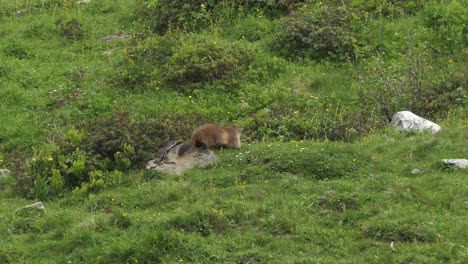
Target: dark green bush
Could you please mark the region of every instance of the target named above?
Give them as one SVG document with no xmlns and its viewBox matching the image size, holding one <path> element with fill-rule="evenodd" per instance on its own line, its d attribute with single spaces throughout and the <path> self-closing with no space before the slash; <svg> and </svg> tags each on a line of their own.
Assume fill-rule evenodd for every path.
<svg viewBox="0 0 468 264">
<path fill-rule="evenodd" d="M 316 59 L 332 58 L 338 60 L 343 60 L 351 56 L 354 52 L 353 45 L 353 41 L 354 35 L 351 28 L 352 14 L 350 10 L 344 7 L 339 7 L 321 2 L 317 4 L 303 9 L 281 19 L 279 28 L 271 43 L 274 50 L 281 55 L 290 58 L 298 58 L 306 57 Z"/>
<path fill-rule="evenodd" d="M 424 117 L 434 119 L 446 116 L 450 109 L 456 106 L 464 106 L 467 102 L 463 86 L 466 87 L 466 70 L 462 69 L 461 64 L 457 65 L 450 60 L 432 64 L 427 61 L 428 56 L 426 51 L 411 48 L 408 56 L 403 57 L 397 60 L 386 59 L 382 56 L 376 56 L 372 58 L 365 67 L 364 71 L 356 75 L 361 91 L 361 100 L 362 112 L 371 112 L 380 111 L 380 116 L 390 121 L 394 113 L 403 110 L 408 110 Z M 446 67 L 452 72 L 441 71 L 442 67 Z"/>
<path fill-rule="evenodd" d="M 433 47 L 434 52 L 445 54 L 453 54 L 462 51 L 462 49 L 466 47 L 468 32 L 468 18 L 466 15 L 466 5 L 464 8 L 463 4 L 458 1 L 450 1 L 447 3 L 438 4 L 432 3 L 426 6 L 421 15 L 424 25 L 425 26 L 433 30 L 433 35 L 432 39 L 429 39 L 429 45 Z"/>
<path fill-rule="evenodd" d="M 141 90 L 152 84 L 152 72 L 161 68 L 167 64 L 174 52 L 180 45 L 179 32 L 171 31 L 162 36 L 152 36 L 148 37 L 142 34 L 134 37 L 126 50 L 125 58 L 116 66 L 120 69 L 118 75 L 112 81 L 113 84 L 133 90 Z"/>
<path fill-rule="evenodd" d="M 214 2 L 212 1 L 202 0 L 186 1 L 188 0 L 178 1 L 165 0 L 153 1 L 142 0 L 137 1 L 136 16 L 139 19 L 143 21 L 150 27 L 153 32 L 160 34 L 164 34 L 169 28 L 182 28 L 190 30 L 194 30 L 206 25 L 209 15 L 205 10 L 212 8 L 213 4 L 208 5 L 208 2 Z"/>
<path fill-rule="evenodd" d="M 228 43 L 220 39 L 210 40 L 202 36 L 194 36 L 193 40 L 187 39 L 182 41 L 179 37 L 179 33 L 171 31 L 162 36 L 136 38 L 127 50 L 125 59 L 119 65 L 119 75 L 114 79 L 114 83 L 127 89 L 139 90 L 150 89 L 168 88 L 183 92 L 188 92 L 206 85 L 216 84 L 220 87 L 231 89 L 236 88 L 243 78 L 253 58 L 253 51 L 247 44 L 240 42 Z"/>
<path fill-rule="evenodd" d="M 11 258 L 11 254 L 8 249 L 0 248 L 0 262 L 3 263 L 8 264 L 13 263 L 12 256 Z"/>
<path fill-rule="evenodd" d="M 166 66 L 164 71 L 162 84 L 178 90 L 182 92 L 186 92 L 201 88 L 207 84 L 218 84 L 228 89 L 233 89 L 238 87 L 252 60 L 253 52 L 249 47 L 239 43 L 226 44 L 222 43 L 216 43 L 211 42 L 198 42 L 181 46 L 173 55 Z"/>
<path fill-rule="evenodd" d="M 131 119 L 127 113 L 115 113 L 107 117 L 96 119 L 92 121 L 84 126 L 87 136 L 82 146 L 86 150 L 95 155 L 100 159 L 109 159 L 114 163 L 116 153 L 125 153 L 125 145 L 131 146 L 134 151 L 130 154 L 129 158 L 133 166 L 142 165 L 152 157 L 158 147 L 170 140 L 176 140 L 189 138 L 194 128 L 210 121 L 207 117 L 196 113 L 175 113 L 166 115 L 156 119 L 152 119 L 138 122 Z"/>
<path fill-rule="evenodd" d="M 16 58 L 21 60 L 24 59 L 28 59 L 32 56 L 30 51 L 25 46 L 14 42 L 9 44 L 3 49 L 4 54 L 10 57 Z"/>
<path fill-rule="evenodd" d="M 357 11 L 362 15 L 369 15 L 375 17 L 396 17 L 410 14 L 414 14 L 421 9 L 430 1 L 426 0 L 413 0 L 409 1 L 395 0 L 384 1 L 378 0 L 353 0 L 351 3 L 351 7 Z"/>
<path fill-rule="evenodd" d="M 108 158 L 113 159 L 115 153 L 122 150 L 123 143 L 129 143 L 131 139 L 129 133 L 130 121 L 131 121 L 127 113 L 115 113 L 105 118 L 98 118 L 85 125 L 84 129 L 88 135 L 85 140 L 84 145 L 86 150 L 95 154 L 102 158 Z"/>
<path fill-rule="evenodd" d="M 301 98 L 297 97 L 295 100 L 280 105 L 273 104 L 271 108 L 264 108 L 259 110 L 242 120 L 240 124 L 244 129 L 244 135 L 252 140 L 261 140 L 278 139 L 284 141 L 309 139 L 347 141 L 352 141 L 374 129 L 383 125 L 376 121 L 374 114 L 363 112 L 351 103 L 344 103 L 333 97 L 325 97 L 319 100 L 315 98 Z"/>
<path fill-rule="evenodd" d="M 452 108 L 459 106 L 462 107 L 466 107 L 468 103 L 466 88 L 468 84 L 468 73 L 464 68 L 459 70 L 455 70 L 446 76 L 440 76 L 423 87 L 420 92 L 419 101 L 415 102 L 411 107 L 415 112 L 421 113 L 430 118 L 445 118 Z M 435 73 L 434 76 L 438 76 Z"/>
<path fill-rule="evenodd" d="M 277 0 L 273 1 L 267 0 L 237 0 L 233 1 L 211 0 L 197 0 L 193 1 L 185 0 L 178 1 L 164 0 L 154 1 L 142 0 L 137 1 L 136 17 L 144 22 L 154 33 L 162 34 L 171 29 L 183 29 L 187 31 L 196 31 L 205 28 L 215 21 L 224 21 L 231 18 L 234 14 L 241 15 L 245 13 L 253 13 L 259 15 L 264 15 L 273 16 L 287 12 L 295 8 L 297 4 L 306 1 L 300 0 Z"/>
<path fill-rule="evenodd" d="M 84 37 L 84 31 L 82 27 L 82 24 L 76 19 L 72 19 L 64 23 L 59 19 L 55 23 L 59 30 L 60 34 L 60 36 L 66 39 L 73 40 L 82 40 Z"/>
<path fill-rule="evenodd" d="M 169 140 L 188 139 L 193 129 L 211 121 L 206 117 L 197 113 L 170 114 L 146 121 L 135 121 L 126 113 L 117 112 L 106 117 L 97 118 L 55 137 L 60 139 L 53 143 L 48 143 L 35 147 L 32 156 L 28 158 L 24 169 L 17 169 L 15 189 L 26 196 L 33 196 L 41 200 L 45 200 L 63 195 L 67 191 L 74 189 L 77 194 L 100 191 L 109 187 L 126 183 L 125 176 L 122 172 L 141 167 L 149 160 L 153 158 L 158 148 Z"/>
</svg>

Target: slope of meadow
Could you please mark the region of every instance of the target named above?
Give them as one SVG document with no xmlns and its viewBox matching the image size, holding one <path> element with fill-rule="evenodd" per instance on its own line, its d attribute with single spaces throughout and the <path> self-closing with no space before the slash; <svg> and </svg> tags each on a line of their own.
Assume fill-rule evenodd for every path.
<svg viewBox="0 0 468 264">
<path fill-rule="evenodd" d="M 441 159 L 466 157 L 468 114 L 466 109 L 467 1 L 300 1 L 216 1 L 148 1 L 0 0 L 0 168 L 12 171 L 9 177 L 0 179 L 0 263 L 444 263 L 467 263 L 467 171 L 445 167 Z M 207 169 L 194 169 L 176 177 L 142 169 L 157 147 L 168 140 L 187 139 L 194 128 L 208 122 L 237 125 L 244 128 L 241 150 L 217 150 L 221 161 Z M 443 131 L 437 134 L 404 134 L 387 129 L 390 116 L 398 110 L 408 110 L 439 123 Z M 47 210 L 15 210 L 41 200 Z"/>
</svg>

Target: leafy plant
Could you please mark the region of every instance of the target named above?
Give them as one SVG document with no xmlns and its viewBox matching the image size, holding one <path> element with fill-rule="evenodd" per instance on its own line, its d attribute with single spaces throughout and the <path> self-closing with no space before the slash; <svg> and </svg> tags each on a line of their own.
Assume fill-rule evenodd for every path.
<svg viewBox="0 0 468 264">
<path fill-rule="evenodd" d="M 152 80 L 154 68 L 158 69 L 167 64 L 174 52 L 180 45 L 179 32 L 175 31 L 170 31 L 161 36 L 154 36 L 138 35 L 133 38 L 131 44 L 126 50 L 125 58 L 118 65 L 119 71 L 117 76 L 112 81 L 112 83 L 125 88 L 138 91 L 149 89 L 144 86 L 149 86 L 155 81 Z"/>
<path fill-rule="evenodd" d="M 192 1 L 184 0 L 175 2 L 167 0 L 152 1 L 146 0 L 137 1 L 136 16 L 150 27 L 152 31 L 159 34 L 163 34 L 172 29 L 183 29 L 187 31 L 196 31 L 206 27 L 215 22 L 223 22 L 228 19 L 233 17 L 232 14 L 236 13 L 238 14 L 249 13 L 272 16 L 276 16 L 294 9 L 297 4 L 306 1 L 300 0 L 237 0 L 233 1 L 211 0 L 200 0 Z"/>
<path fill-rule="evenodd" d="M 466 10 L 463 6 L 463 4 L 458 1 L 450 1 L 447 3 L 442 3 L 438 4 L 434 3 L 427 5 L 421 13 L 421 18 L 425 26 L 433 30 L 433 39 L 430 38 L 429 45 L 433 46 L 434 53 L 452 54 L 460 51 L 466 47 L 468 28 L 467 29 L 468 19 L 466 15 Z"/>
<path fill-rule="evenodd" d="M 462 106 L 466 104 L 466 100 L 463 94 L 463 88 L 466 84 L 464 70 L 458 71 L 455 66 L 449 66 L 456 71 L 453 73 L 438 77 L 434 70 L 437 65 L 432 65 L 426 61 L 425 51 L 414 49 L 410 47 L 407 56 L 398 60 L 388 60 L 384 57 L 380 55 L 375 56 L 365 67 L 366 74 L 358 73 L 357 78 L 360 84 L 363 110 L 376 107 L 380 110 L 383 117 L 390 121 L 394 113 L 403 110 L 409 110 L 429 118 L 433 118 L 445 115 L 451 107 L 457 105 Z"/>
</svg>

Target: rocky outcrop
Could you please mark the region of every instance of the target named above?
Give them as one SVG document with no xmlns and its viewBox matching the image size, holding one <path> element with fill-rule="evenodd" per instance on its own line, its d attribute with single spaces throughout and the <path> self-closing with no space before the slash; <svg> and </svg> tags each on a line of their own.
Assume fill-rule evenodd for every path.
<svg viewBox="0 0 468 264">
<path fill-rule="evenodd" d="M 437 133 L 442 129 L 439 125 L 416 115 L 409 111 L 401 111 L 396 113 L 393 117 L 390 125 L 396 129 L 401 131 L 410 132 L 416 132 L 429 131 L 433 133 Z"/>
<path fill-rule="evenodd" d="M 164 173 L 177 175 L 181 174 L 185 171 L 194 167 L 201 167 L 203 168 L 215 163 L 218 159 L 214 152 L 208 149 L 194 148 L 191 151 L 184 153 L 183 157 L 178 155 L 178 149 L 182 146 L 182 143 L 178 141 L 171 141 L 164 146 L 158 149 L 155 159 L 149 161 L 146 165 L 146 169 L 152 169 L 157 170 Z"/>
</svg>

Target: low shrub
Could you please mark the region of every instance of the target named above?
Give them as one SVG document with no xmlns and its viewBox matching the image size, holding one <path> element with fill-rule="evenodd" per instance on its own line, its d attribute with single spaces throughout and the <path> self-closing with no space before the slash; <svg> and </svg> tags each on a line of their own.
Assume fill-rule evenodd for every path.
<svg viewBox="0 0 468 264">
<path fill-rule="evenodd" d="M 25 46 L 20 43 L 17 43 L 13 42 L 4 47 L 3 52 L 5 55 L 11 57 L 22 60 L 24 59 L 28 59 L 32 57 L 31 51 Z M 2 66 L 5 72 L 8 69 L 7 66 Z"/>
<path fill-rule="evenodd" d="M 209 40 L 202 36 L 196 36 L 192 39 L 180 40 L 177 32 L 169 32 L 165 35 L 140 39 L 135 39 L 132 47 L 127 49 L 126 58 L 116 67 L 120 68 L 118 77 L 114 78 L 114 83 L 127 89 L 138 90 L 165 88 L 187 93 L 201 88 L 205 85 L 216 85 L 219 89 L 223 88 L 230 90 L 237 88 L 242 81 L 253 58 L 253 51 L 247 44 L 240 42 L 229 43 L 221 39 Z"/>
<path fill-rule="evenodd" d="M 211 0 L 201 0 L 191 1 L 185 0 L 179 1 L 161 0 L 157 1 L 143 0 L 138 0 L 135 16 L 149 26 L 152 31 L 158 34 L 163 34 L 172 29 L 182 29 L 186 31 L 196 31 L 207 27 L 216 22 L 223 22 L 232 18 L 234 13 L 238 17 L 244 14 L 252 13 L 258 15 L 275 16 L 286 13 L 295 8 L 299 3 L 306 1 L 302 0 L 277 0 L 273 1 L 257 0 L 237 0 L 233 1 Z"/>
<path fill-rule="evenodd" d="M 9 219 L 9 225 L 8 227 L 11 232 L 15 234 L 23 234 L 31 232 L 35 232 L 40 231 L 36 227 L 36 222 L 45 217 L 44 211 L 39 209 L 33 208 L 27 208 L 23 209 L 20 209 L 13 214 Z"/>
<path fill-rule="evenodd" d="M 60 33 L 60 36 L 65 39 L 72 40 L 82 40 L 84 37 L 84 32 L 82 24 L 76 19 L 72 19 L 66 22 L 62 22 L 62 20 L 58 19 L 55 23 Z"/>
<path fill-rule="evenodd" d="M 418 218 L 419 219 L 399 219 L 395 220 L 387 219 L 376 220 L 372 223 L 364 224 L 362 230 L 365 237 L 381 240 L 386 242 L 393 241 L 406 243 L 419 242 L 434 242 L 437 236 L 435 230 L 432 230 L 430 225 Z"/>
<path fill-rule="evenodd" d="M 377 120 L 375 115 L 370 115 L 356 108 L 353 103 L 344 103 L 331 96 L 321 99 L 311 98 L 297 99 L 287 105 L 278 106 L 271 108 L 264 108 L 257 111 L 239 122 L 241 127 L 245 130 L 244 135 L 254 141 L 258 141 L 274 139 L 285 141 L 311 139 L 319 140 L 348 141 L 352 141 L 357 139 L 375 129 L 384 125 L 384 124 Z"/>
<path fill-rule="evenodd" d="M 127 113 L 118 112 L 104 118 L 97 118 L 70 130 L 59 136 L 55 143 L 45 143 L 34 148 L 32 156 L 28 158 L 24 171 L 19 170 L 16 177 L 15 189 L 26 196 L 44 200 L 62 196 L 66 192 L 73 190 L 78 194 L 94 193 L 115 186 L 127 183 L 124 172 L 140 167 L 153 157 L 158 147 L 170 140 L 185 139 L 189 138 L 193 129 L 205 123 L 209 123 L 209 119 L 199 114 L 173 114 L 146 121 L 133 121 Z"/>
<path fill-rule="evenodd" d="M 163 84 L 183 92 L 191 91 L 195 89 L 199 89 L 208 84 L 217 84 L 226 87 L 229 91 L 239 86 L 240 81 L 247 70 L 252 60 L 253 52 L 248 46 L 235 42 L 230 44 L 213 42 L 205 42 L 203 41 L 181 46 L 170 59 L 163 74 Z"/>
<path fill-rule="evenodd" d="M 171 31 L 161 36 L 151 36 L 149 37 L 143 34 L 135 36 L 131 41 L 130 45 L 126 48 L 125 57 L 117 66 L 118 70 L 118 75 L 112 78 L 111 83 L 118 86 L 137 91 L 147 89 L 147 86 L 151 86 L 153 70 L 161 68 L 168 63 L 169 58 L 173 55 L 175 49 L 177 49 L 180 45 L 179 33 L 175 31 Z"/>
<path fill-rule="evenodd" d="M 13 263 L 13 258 L 11 253 L 8 249 L 0 248 L 0 262 L 3 263 L 8 264 Z"/>
<path fill-rule="evenodd" d="M 354 52 L 353 43 L 354 34 L 351 27 L 352 17 L 350 10 L 339 6 L 320 2 L 316 4 L 308 6 L 281 19 L 279 28 L 271 43 L 273 50 L 279 54 L 288 58 L 303 58 L 322 59 L 329 58 L 337 60 L 344 60 L 351 56 Z"/>
<path fill-rule="evenodd" d="M 206 25 L 210 16 L 206 11 L 212 8 L 214 4 L 208 4 L 208 2 L 214 3 L 211 1 L 202 0 L 190 1 L 175 1 L 165 0 L 153 1 L 141 0 L 137 2 L 135 16 L 147 24 L 154 33 L 163 34 L 170 28 L 181 28 L 191 30 L 197 29 Z"/>
<path fill-rule="evenodd" d="M 246 40 L 250 42 L 255 42 L 265 38 L 273 32 L 274 28 L 274 24 L 271 20 L 264 17 L 259 17 L 249 16 L 235 23 L 231 26 L 225 27 L 224 30 L 223 35 L 228 38 L 235 40 Z"/>
<path fill-rule="evenodd" d="M 361 99 L 362 111 L 375 112 L 375 110 L 380 111 L 380 116 L 390 121 L 394 113 L 403 110 L 408 110 L 424 117 L 434 119 L 446 116 L 449 111 L 454 107 L 466 105 L 467 101 L 463 87 L 466 87 L 466 71 L 451 61 L 431 64 L 428 60 L 428 56 L 425 50 L 420 50 L 412 49 L 408 56 L 392 60 L 379 55 L 373 57 L 365 66 L 364 70 L 356 75 L 357 82 L 361 93 Z M 451 72 L 440 71 L 442 67 L 447 67 L 447 63 Z"/>
<path fill-rule="evenodd" d="M 421 18 L 425 27 L 429 28 L 433 31 L 432 38 L 428 40 L 428 45 L 430 45 L 435 53 L 448 54 L 455 54 L 466 48 L 468 28 L 467 29 L 468 20 L 466 13 L 466 8 L 463 7 L 463 4 L 458 1 L 450 1 L 447 3 L 431 3 L 425 6 L 421 13 Z"/>
<path fill-rule="evenodd" d="M 366 14 L 376 17 L 397 17 L 405 15 L 409 15 L 414 14 L 420 10 L 427 4 L 431 1 L 425 0 L 402 1 L 396 0 L 385 1 L 373 0 L 369 1 L 363 0 L 353 0 L 351 3 L 351 7 L 356 10 L 360 11 L 362 16 Z"/>
</svg>

